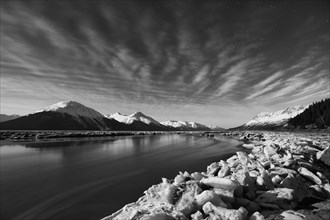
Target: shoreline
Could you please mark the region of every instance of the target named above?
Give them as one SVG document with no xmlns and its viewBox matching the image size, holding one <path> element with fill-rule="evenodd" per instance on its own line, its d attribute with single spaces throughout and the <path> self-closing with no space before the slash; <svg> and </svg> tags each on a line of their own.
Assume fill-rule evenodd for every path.
<svg viewBox="0 0 330 220">
<path fill-rule="evenodd" d="M 13 141 L 11 142 L 20 141 L 37 141 L 41 140 L 54 139 L 58 140 L 68 138 L 85 138 L 110 137 L 122 136 L 145 135 L 149 135 L 184 134 L 208 133 L 214 133 L 209 131 L 99 131 L 77 130 L 0 130 L 0 140 L 4 141 Z"/>
<path fill-rule="evenodd" d="M 0 140 L 3 141 L 15 142 L 18 141 L 37 141 L 49 139 L 56 139 L 58 140 L 66 138 L 82 138 L 105 137 L 128 136 L 137 135 L 155 135 L 178 134 L 200 134 L 201 136 L 214 137 L 215 134 L 219 134 L 224 136 L 228 136 L 235 137 L 245 133 L 258 133 L 265 132 L 280 133 L 309 134 L 313 133 L 318 134 L 325 134 L 330 135 L 330 131 L 327 129 L 319 129 L 315 130 L 311 129 L 305 130 L 295 130 L 293 131 L 289 130 L 267 131 L 260 131 L 256 130 L 246 131 L 229 131 L 231 130 L 223 131 L 193 131 L 189 130 L 175 131 L 119 131 L 79 130 L 0 130 Z"/>
<path fill-rule="evenodd" d="M 140 197 L 137 201 L 126 205 L 114 213 L 101 220 L 124 219 L 142 219 L 146 220 L 169 219 L 178 219 L 183 220 L 187 219 L 198 220 L 233 219 L 244 220 L 249 219 L 253 220 L 272 219 L 326 219 L 330 214 L 330 160 L 329 133 L 306 132 L 302 133 L 290 132 L 271 132 L 247 131 L 243 132 L 222 133 L 225 136 L 232 136 L 251 143 L 241 145 L 251 152 L 240 151 L 225 161 L 214 162 L 208 166 L 206 172 L 195 172 L 190 174 L 186 172 L 180 172 L 172 181 L 162 177 L 162 183 L 152 186 L 144 192 L 144 196 Z"/>
</svg>

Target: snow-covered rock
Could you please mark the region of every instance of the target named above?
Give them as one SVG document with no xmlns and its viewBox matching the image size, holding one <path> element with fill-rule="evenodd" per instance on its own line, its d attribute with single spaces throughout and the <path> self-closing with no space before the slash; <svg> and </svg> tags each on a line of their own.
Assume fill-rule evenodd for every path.
<svg viewBox="0 0 330 220">
<path fill-rule="evenodd" d="M 118 112 L 115 112 L 117 113 L 106 115 L 105 116 L 105 117 L 111 119 L 111 118 L 116 120 L 119 122 L 127 124 L 131 124 L 135 121 L 139 121 L 144 123 L 147 124 L 151 124 L 160 125 L 160 123 L 156 120 L 149 116 L 144 115 L 142 112 L 136 112 L 130 115 L 124 115 Z"/>
<path fill-rule="evenodd" d="M 251 121 L 248 122 L 243 125 L 243 128 L 264 127 L 275 127 L 286 126 L 289 119 L 290 119 L 303 112 L 308 106 L 293 106 L 295 107 L 290 107 L 286 109 L 274 112 L 263 112 L 254 117 Z"/>
</svg>

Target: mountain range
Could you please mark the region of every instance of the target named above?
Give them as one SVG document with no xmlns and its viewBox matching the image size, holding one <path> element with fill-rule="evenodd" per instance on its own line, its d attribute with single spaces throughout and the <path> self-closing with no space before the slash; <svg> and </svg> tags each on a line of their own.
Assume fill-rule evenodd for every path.
<svg viewBox="0 0 330 220">
<path fill-rule="evenodd" d="M 103 130 L 126 131 L 176 131 L 187 130 L 191 131 L 195 130 L 202 131 L 210 131 L 211 129 L 204 125 L 194 122 L 186 122 L 179 126 L 174 126 L 165 123 L 161 123 L 149 116 L 144 115 L 142 112 L 136 112 L 130 115 L 124 115 L 117 112 L 113 114 L 103 115 L 95 110 L 73 101 L 63 101 L 65 102 L 60 102 L 28 115 L 5 121 L 0 124 L 0 129 L 3 130 Z"/>
<path fill-rule="evenodd" d="M 289 120 L 293 118 L 301 113 L 305 111 L 305 109 L 309 106 L 293 106 L 295 107 L 290 107 L 285 109 L 273 112 L 264 112 L 260 113 L 251 120 L 239 127 L 232 129 L 251 130 L 268 130 L 279 129 L 288 128 L 289 126 Z"/>
<path fill-rule="evenodd" d="M 63 101 L 55 104 L 25 116 L 11 115 L 5 115 L 1 114 L 0 130 L 103 130 L 126 131 L 218 131 L 223 131 L 227 130 L 216 126 L 208 126 L 194 122 L 172 120 L 160 122 L 151 117 L 146 115 L 141 112 L 136 112 L 130 115 L 125 115 L 118 112 L 111 114 L 103 115 L 95 110 L 73 101 Z M 329 112 L 330 106 L 330 98 L 307 106 L 296 106 L 273 112 L 262 112 L 246 123 L 241 126 L 229 129 L 232 130 L 269 130 L 280 129 L 303 128 L 311 127 L 326 128 L 330 125 L 330 116 Z"/>
<path fill-rule="evenodd" d="M 176 129 L 183 130 L 197 130 L 201 131 L 210 130 L 211 128 L 207 126 L 194 122 L 181 121 L 169 120 L 170 121 L 160 122 L 162 125 Z"/>
</svg>

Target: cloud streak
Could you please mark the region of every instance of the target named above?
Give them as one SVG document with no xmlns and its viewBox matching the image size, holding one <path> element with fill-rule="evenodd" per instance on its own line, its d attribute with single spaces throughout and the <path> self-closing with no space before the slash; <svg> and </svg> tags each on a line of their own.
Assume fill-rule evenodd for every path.
<svg viewBox="0 0 330 220">
<path fill-rule="evenodd" d="M 143 112 L 151 108 L 162 108 L 174 111 L 181 104 L 200 111 L 198 118 L 188 118 L 195 121 L 203 117 L 202 109 L 206 106 L 213 106 L 215 113 L 209 115 L 204 124 L 215 120 L 216 112 L 237 105 L 248 109 L 253 105 L 258 105 L 260 109 L 269 108 L 277 110 L 287 104 L 307 104 L 312 101 L 327 97 L 324 87 L 329 83 L 329 50 L 323 45 L 329 45 L 329 14 L 326 9 L 329 3 L 321 1 L 309 2 L 260 2 L 172 1 L 48 1 L 44 2 L 38 1 L 6 1 L 1 4 L 1 96 L 2 100 L 1 111 L 9 113 L 25 113 L 34 108 L 41 108 L 53 102 L 71 98 L 91 106 L 97 106 L 99 111 L 107 114 L 111 111 L 136 110 L 141 106 Z M 17 105 L 24 100 L 31 100 L 27 108 Z M 247 117 L 256 114 L 254 110 L 247 113 Z M 239 122 L 226 122 L 229 126 Z M 176 114 L 184 115 L 184 109 Z M 157 118 L 157 113 L 150 113 Z"/>
</svg>

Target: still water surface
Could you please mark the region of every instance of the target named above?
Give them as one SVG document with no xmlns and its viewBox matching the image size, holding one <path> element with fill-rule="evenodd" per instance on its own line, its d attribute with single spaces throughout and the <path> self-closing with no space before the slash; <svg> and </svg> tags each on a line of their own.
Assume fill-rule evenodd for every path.
<svg viewBox="0 0 330 220">
<path fill-rule="evenodd" d="M 112 213 L 126 204 L 137 200 L 150 185 L 160 183 L 161 177 L 174 178 L 179 171 L 205 171 L 207 165 L 215 161 L 226 158 L 240 149 L 241 142 L 234 139 L 218 136 L 211 138 L 195 135 L 159 135 L 77 139 L 73 140 L 58 140 L 38 142 L 6 144 L 0 147 L 0 203 L 0 219 L 17 219 L 32 220 L 47 219 L 52 220 L 99 219 Z"/>
</svg>

